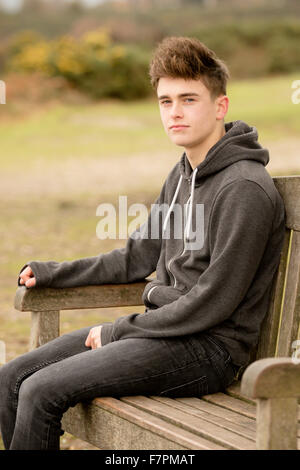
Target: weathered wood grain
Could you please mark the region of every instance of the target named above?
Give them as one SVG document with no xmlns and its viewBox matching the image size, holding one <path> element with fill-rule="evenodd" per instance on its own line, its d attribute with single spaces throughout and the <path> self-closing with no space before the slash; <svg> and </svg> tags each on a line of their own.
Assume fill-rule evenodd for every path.
<svg viewBox="0 0 300 470">
<path fill-rule="evenodd" d="M 112 307 L 142 305 L 142 294 L 145 287 L 149 281 L 143 281 L 139 282 L 126 284 L 108 284 L 97 286 L 90 286 L 56 289 L 58 288 L 33 288 L 29 289 L 23 286 L 18 288 L 15 297 L 15 309 L 22 311 L 44 311 L 74 309 L 105 308 Z"/>
<path fill-rule="evenodd" d="M 62 421 L 64 430 L 85 440 L 102 449 L 119 449 L 117 450 L 129 449 L 138 450 L 143 449 L 172 450 L 192 449 L 199 450 L 222 450 L 224 447 L 189 432 L 154 416 L 120 401 L 114 398 L 105 397 L 103 398 L 98 398 L 87 404 L 79 404 L 75 407 L 70 409 L 65 413 Z"/>
<path fill-rule="evenodd" d="M 278 329 L 280 321 L 282 302 L 287 271 L 288 254 L 291 240 L 291 230 L 286 229 L 285 237 L 278 269 L 274 280 L 270 302 L 269 308 L 265 318 L 262 324 L 258 346 L 255 359 L 257 360 L 262 358 L 275 356 L 276 347 L 278 335 Z"/>
<path fill-rule="evenodd" d="M 297 398 L 272 398 L 270 399 L 259 399 L 257 407 L 257 450 L 297 450 L 298 446 L 297 431 Z"/>
<path fill-rule="evenodd" d="M 32 318 L 31 321 L 31 325 L 30 342 L 29 349 L 31 350 L 36 348 L 46 343 L 59 336 L 60 332 L 60 311 L 53 311 L 41 312 L 35 311 L 31 313 Z"/>
<path fill-rule="evenodd" d="M 246 395 L 253 398 L 295 398 L 300 397 L 300 361 L 295 362 L 292 358 L 267 358 L 255 362 L 248 366 L 243 376 L 241 384 L 241 392 Z"/>
<path fill-rule="evenodd" d="M 255 441 L 255 423 L 251 420 L 251 426 L 242 425 L 236 422 L 203 410 L 192 407 L 183 402 L 166 397 L 158 397 L 152 396 L 150 397 L 125 397 L 121 399 L 128 403 L 133 404 L 141 409 L 147 409 L 155 415 L 162 416 L 165 414 L 169 416 L 169 412 L 170 408 L 174 408 L 172 420 L 179 426 L 188 429 L 192 429 L 194 425 L 196 429 L 195 432 L 206 437 L 201 433 L 206 433 L 205 426 L 202 424 L 204 420 L 224 430 L 221 435 L 222 445 L 232 445 L 236 448 L 236 438 L 232 440 L 232 432 L 245 438 Z M 158 408 L 156 403 L 153 407 L 153 402 L 159 402 L 161 408 Z M 242 447 L 243 441 L 239 443 Z M 225 431 L 229 431 L 228 435 Z"/>
<path fill-rule="evenodd" d="M 282 197 L 284 202 L 286 213 L 286 226 L 290 229 L 300 231 L 300 176 L 296 175 L 294 176 L 290 176 L 274 177 L 273 180 L 275 185 Z"/>
<path fill-rule="evenodd" d="M 278 327 L 278 335 L 276 344 L 275 357 L 288 357 L 292 355 L 292 342 L 296 340 L 298 335 L 300 319 L 300 232 L 293 231 L 292 230 L 288 256 L 288 263 L 280 315 L 280 319 Z"/>
</svg>

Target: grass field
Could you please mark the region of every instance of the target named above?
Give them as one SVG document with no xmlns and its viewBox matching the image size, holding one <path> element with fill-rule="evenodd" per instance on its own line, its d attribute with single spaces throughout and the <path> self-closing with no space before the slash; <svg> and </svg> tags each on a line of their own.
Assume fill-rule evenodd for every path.
<svg viewBox="0 0 300 470">
<path fill-rule="evenodd" d="M 119 195 L 128 195 L 128 205 L 135 202 L 143 203 L 150 207 L 168 173 L 181 156 L 181 149 L 175 148 L 169 143 L 161 126 L 156 100 L 131 103 L 107 102 L 82 105 L 53 104 L 32 109 L 29 103 L 27 111 L 18 117 L 0 106 L 1 172 L 0 196 L 1 200 L 0 305 L 0 339 L 6 342 L 7 361 L 27 351 L 29 332 L 29 314 L 17 312 L 13 307 L 18 272 L 27 261 L 35 259 L 44 260 L 54 259 L 58 261 L 96 255 L 124 245 L 125 240 L 99 240 L 96 236 L 96 207 L 103 202 L 117 203 Z M 271 159 L 268 168 L 271 174 L 300 174 L 300 105 L 291 103 L 292 81 L 300 78 L 300 70 L 298 75 L 232 83 L 228 91 L 230 99 L 230 110 L 227 120 L 241 119 L 258 128 L 262 145 L 270 149 Z M 62 315 L 62 332 L 113 319 L 133 309 L 105 309 L 101 311 L 65 311 Z M 68 436 L 61 444 L 66 448 L 89 448 Z"/>
</svg>

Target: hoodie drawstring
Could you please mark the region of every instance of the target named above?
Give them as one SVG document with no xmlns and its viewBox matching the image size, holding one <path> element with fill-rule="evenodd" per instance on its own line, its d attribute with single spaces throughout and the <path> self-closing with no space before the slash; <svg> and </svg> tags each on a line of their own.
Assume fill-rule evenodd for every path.
<svg viewBox="0 0 300 470">
<path fill-rule="evenodd" d="M 174 194 L 174 196 L 168 211 L 166 217 L 166 218 L 163 225 L 163 233 L 166 229 L 166 227 L 172 211 L 181 185 L 182 179 L 182 175 L 181 175 L 178 182 L 176 190 Z"/>
<path fill-rule="evenodd" d="M 192 212 L 194 196 L 195 180 L 198 169 L 199 168 L 195 168 L 195 169 L 193 172 L 191 188 L 191 195 L 189 203 L 189 209 L 186 227 L 186 232 L 185 239 L 188 240 L 189 240 L 192 226 Z"/>
<path fill-rule="evenodd" d="M 186 234 L 184 238 L 189 239 L 190 234 L 192 225 L 192 209 L 194 197 L 195 180 L 198 169 L 199 168 L 195 168 L 193 172 L 192 178 L 191 191 L 191 195 L 189 199 L 188 208 L 188 214 L 185 234 Z M 174 206 L 177 197 L 182 181 L 182 175 L 181 175 L 178 182 L 177 187 L 175 192 L 170 206 L 165 219 L 163 226 L 163 232 L 165 232 L 167 224 Z"/>
</svg>

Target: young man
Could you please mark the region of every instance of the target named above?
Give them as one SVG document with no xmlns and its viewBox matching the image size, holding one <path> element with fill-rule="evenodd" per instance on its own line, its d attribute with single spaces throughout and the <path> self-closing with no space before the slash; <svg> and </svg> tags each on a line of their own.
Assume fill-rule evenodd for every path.
<svg viewBox="0 0 300 470">
<path fill-rule="evenodd" d="M 268 162 L 268 152 L 258 144 L 256 129 L 241 121 L 223 123 L 229 105 L 226 93 L 227 69 L 214 53 L 197 40 L 186 38 L 167 38 L 158 46 L 150 67 L 151 81 L 157 92 L 162 121 L 169 138 L 185 151 L 168 176 L 146 222 L 129 238 L 125 247 L 97 256 L 62 263 L 31 261 L 23 268 L 18 283 L 29 288 L 36 286 L 64 287 L 113 283 L 125 283 L 143 279 L 156 270 L 156 279 L 146 286 L 143 297 L 146 309 L 144 314 L 134 313 L 93 328 L 85 328 L 62 336 L 35 350 L 25 354 L 3 366 L 0 371 L 0 419 L 2 435 L 6 449 L 58 449 L 62 414 L 78 402 L 100 396 L 117 396 L 139 394 L 179 397 L 201 395 L 221 391 L 232 382 L 238 369 L 248 363 L 251 349 L 257 344 L 261 324 L 267 310 L 271 284 L 278 265 L 284 232 L 284 209 L 282 201 L 265 167 Z M 184 209 L 185 215 L 179 223 L 175 217 L 175 207 Z M 158 229 L 159 237 L 148 236 L 153 225 Z M 161 205 L 167 205 L 169 211 L 161 217 Z M 182 237 L 174 236 L 179 224 L 182 229 Z"/>
</svg>

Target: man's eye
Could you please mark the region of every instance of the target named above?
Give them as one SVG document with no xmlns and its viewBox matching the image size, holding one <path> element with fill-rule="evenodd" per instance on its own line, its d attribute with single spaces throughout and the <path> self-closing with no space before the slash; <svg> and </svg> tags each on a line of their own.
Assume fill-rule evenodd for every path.
<svg viewBox="0 0 300 470">
<path fill-rule="evenodd" d="M 186 97 L 185 102 L 193 102 L 196 101 L 192 98 L 187 98 Z"/>
<path fill-rule="evenodd" d="M 163 105 L 167 105 L 171 103 L 171 101 L 169 100 L 165 100 L 161 101 L 162 106 Z"/>
</svg>

